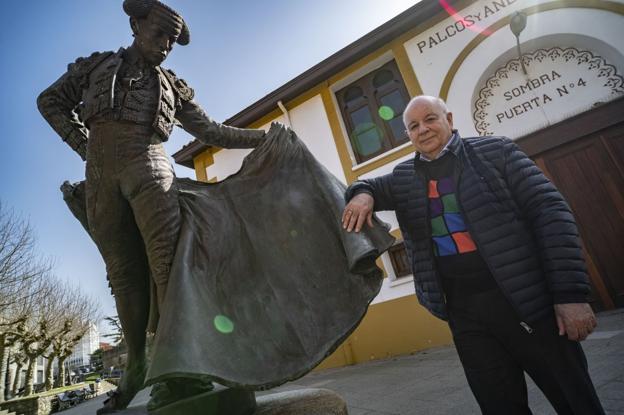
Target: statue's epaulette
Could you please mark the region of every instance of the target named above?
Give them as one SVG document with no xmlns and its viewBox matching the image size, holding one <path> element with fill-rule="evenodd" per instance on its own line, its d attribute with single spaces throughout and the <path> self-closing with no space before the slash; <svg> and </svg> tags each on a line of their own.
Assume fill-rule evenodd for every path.
<svg viewBox="0 0 624 415">
<path fill-rule="evenodd" d="M 180 98 L 185 101 L 189 101 L 193 99 L 194 95 L 194 90 L 190 87 L 187 84 L 183 79 L 177 77 L 175 73 L 172 70 L 163 68 L 163 72 L 167 77 L 170 82 Z"/>
<path fill-rule="evenodd" d="M 68 71 L 73 72 L 77 72 L 83 74 L 87 74 L 89 73 L 102 62 L 109 57 L 115 53 L 111 51 L 105 52 L 95 52 L 88 57 L 81 57 L 77 58 L 75 62 L 68 65 Z"/>
</svg>

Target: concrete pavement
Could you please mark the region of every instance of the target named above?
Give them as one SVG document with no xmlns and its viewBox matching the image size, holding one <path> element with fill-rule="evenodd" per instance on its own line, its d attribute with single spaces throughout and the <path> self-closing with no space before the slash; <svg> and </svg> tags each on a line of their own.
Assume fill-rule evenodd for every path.
<svg viewBox="0 0 624 415">
<path fill-rule="evenodd" d="M 92 415 L 96 413 L 97 409 L 103 406 L 103 402 L 107 397 L 106 392 L 115 388 L 115 386 L 104 379 L 100 384 L 100 389 L 97 396 L 93 398 L 86 400 L 80 404 L 76 406 L 66 410 L 62 411 L 63 415 Z"/>
<path fill-rule="evenodd" d="M 348 404 L 350 415 L 459 415 L 480 414 L 479 408 L 470 391 L 466 381 L 454 347 L 449 346 L 430 349 L 410 355 L 311 373 L 298 380 L 257 395 L 306 388 L 325 388 L 338 393 Z M 599 325 L 596 331 L 583 343 L 593 380 L 607 414 L 612 415 L 624 415 L 624 309 L 598 314 Z M 556 414 L 539 390 L 529 379 L 528 386 L 530 405 L 535 415 L 549 415 Z M 92 415 L 100 402 L 93 400 L 63 413 L 67 415 Z M 137 399 L 137 404 L 142 404 L 149 399 L 145 390 Z"/>
<path fill-rule="evenodd" d="M 311 373 L 300 379 L 270 391 L 279 391 L 309 387 L 321 387 L 335 391 L 347 401 L 350 415 L 379 415 L 480 414 L 478 406 L 470 391 L 454 347 L 446 346 L 427 350 L 410 355 L 340 368 Z M 599 396 L 608 415 L 624 415 L 624 309 L 598 314 L 599 325 L 596 331 L 582 344 L 586 353 L 591 374 Z M 530 405 L 535 415 L 556 414 L 540 390 L 528 379 Z"/>
</svg>

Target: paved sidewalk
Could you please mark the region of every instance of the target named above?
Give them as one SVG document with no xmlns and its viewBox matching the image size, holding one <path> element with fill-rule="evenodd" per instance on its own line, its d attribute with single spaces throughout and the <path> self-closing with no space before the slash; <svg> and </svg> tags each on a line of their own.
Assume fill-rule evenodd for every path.
<svg viewBox="0 0 624 415">
<path fill-rule="evenodd" d="M 335 391 L 347 401 L 350 415 L 461 415 L 480 414 L 479 408 L 470 391 L 454 348 L 449 346 L 431 349 L 411 355 L 312 373 L 296 381 L 260 394 L 305 388 L 323 388 Z M 604 407 L 608 415 L 624 415 L 624 309 L 598 314 L 599 327 L 583 344 L 588 360 L 591 374 Z M 555 413 L 541 393 L 529 378 L 529 398 L 534 415 L 551 415 Z M 99 397 L 68 411 L 62 411 L 67 415 L 93 415 L 104 397 Z M 147 391 L 142 391 L 136 400 L 135 405 L 144 404 L 148 398 Z"/>
<path fill-rule="evenodd" d="M 335 391 L 347 401 L 350 415 L 397 415 L 480 414 L 479 408 L 470 391 L 454 348 L 450 346 L 431 349 L 411 355 L 347 367 L 311 373 L 300 379 L 270 391 L 280 391 L 311 387 L 325 388 Z M 624 309 L 598 314 L 599 325 L 596 331 L 582 344 L 587 355 L 590 370 L 596 389 L 608 415 L 624 415 Z M 531 408 L 536 415 L 556 414 L 539 390 L 529 379 L 529 396 Z"/>
<path fill-rule="evenodd" d="M 115 388 L 115 386 L 107 381 L 103 380 L 100 384 L 100 390 L 97 396 L 93 398 L 86 400 L 83 402 L 72 408 L 62 411 L 62 415 L 92 415 L 96 413 L 97 409 L 103 406 L 103 402 L 107 397 L 106 392 L 110 390 Z"/>
<path fill-rule="evenodd" d="M 85 401 L 69 409 L 58 412 L 59 414 L 68 415 L 95 415 L 97 410 L 103 406 L 103 402 L 108 397 L 104 394 L 91 399 Z"/>
</svg>

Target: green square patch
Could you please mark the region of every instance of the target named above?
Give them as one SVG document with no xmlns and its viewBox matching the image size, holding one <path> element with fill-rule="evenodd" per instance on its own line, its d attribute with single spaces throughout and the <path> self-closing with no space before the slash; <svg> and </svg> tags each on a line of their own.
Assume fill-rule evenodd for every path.
<svg viewBox="0 0 624 415">
<path fill-rule="evenodd" d="M 442 200 L 444 208 L 444 213 L 460 213 L 457 201 L 455 195 L 456 194 L 449 194 L 442 197 Z"/>
<path fill-rule="evenodd" d="M 449 234 L 444 221 L 443 216 L 439 216 L 435 218 L 434 217 L 431 221 L 432 231 L 432 236 L 444 236 Z"/>
</svg>

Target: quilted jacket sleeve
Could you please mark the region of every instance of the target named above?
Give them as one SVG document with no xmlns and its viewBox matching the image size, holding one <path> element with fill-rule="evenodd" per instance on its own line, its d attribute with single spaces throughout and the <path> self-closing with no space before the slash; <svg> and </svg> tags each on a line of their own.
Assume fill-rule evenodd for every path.
<svg viewBox="0 0 624 415">
<path fill-rule="evenodd" d="M 345 195 L 345 199 L 347 203 L 351 198 L 360 193 L 367 193 L 374 197 L 374 211 L 378 211 L 395 210 L 395 204 L 391 189 L 392 173 L 375 178 L 356 181 L 347 188 Z"/>
<path fill-rule="evenodd" d="M 511 140 L 506 139 L 504 144 L 505 150 L 505 176 L 515 201 L 531 227 L 540 252 L 540 257 L 555 303 L 570 303 L 585 302 L 590 289 L 586 267 L 580 243 L 578 230 L 571 210 L 561 194 L 529 157 L 524 154 Z"/>
</svg>

